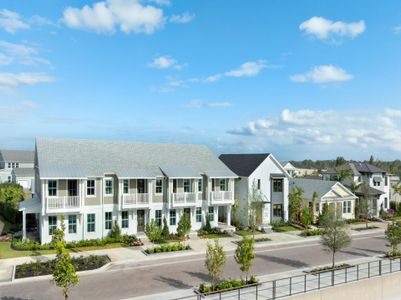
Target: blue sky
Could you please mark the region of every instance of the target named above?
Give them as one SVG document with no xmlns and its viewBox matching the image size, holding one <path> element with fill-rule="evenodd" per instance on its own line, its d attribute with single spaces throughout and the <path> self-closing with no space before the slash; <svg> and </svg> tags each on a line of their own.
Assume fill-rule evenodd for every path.
<svg viewBox="0 0 401 300">
<path fill-rule="evenodd" d="M 35 137 L 67 137 L 97 139 L 174 142 L 205 144 L 217 153 L 238 152 L 272 152 L 281 159 L 326 159 L 341 155 L 353 159 L 367 159 L 371 153 L 381 159 L 400 159 L 401 147 L 401 5 L 399 1 L 278 1 L 132 0 L 77 1 L 31 0 L 27 6 L 24 0 L 2 0 L 0 11 L 0 148 L 33 149 Z"/>
</svg>

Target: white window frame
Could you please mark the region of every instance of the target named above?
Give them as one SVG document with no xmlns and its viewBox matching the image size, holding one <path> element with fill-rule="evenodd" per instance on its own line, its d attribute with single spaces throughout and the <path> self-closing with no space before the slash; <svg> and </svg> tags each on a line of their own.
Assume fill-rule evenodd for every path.
<svg viewBox="0 0 401 300">
<path fill-rule="evenodd" d="M 122 194 L 126 195 L 130 193 L 130 180 L 128 179 L 123 179 L 122 192 Z M 125 184 L 127 181 L 127 192 L 125 192 Z"/>
<path fill-rule="evenodd" d="M 77 215 L 68 215 L 68 234 L 76 234 L 77 232 Z M 75 222 L 71 223 L 70 221 L 70 217 L 75 217 Z M 75 230 L 73 233 L 71 230 L 71 228 L 74 228 Z"/>
<path fill-rule="evenodd" d="M 195 220 L 197 223 L 201 223 L 202 221 L 202 207 L 196 207 L 195 212 Z M 200 217 L 199 219 L 197 218 Z"/>
<path fill-rule="evenodd" d="M 96 196 L 96 180 L 94 179 L 87 179 L 86 182 L 86 197 L 89 198 L 95 198 Z M 91 189 L 93 188 L 94 193 L 93 195 L 89 195 L 88 193 L 88 189 L 91 188 Z M 94 186 L 92 187 L 88 187 L 88 181 L 92 181 L 94 182 Z"/>
<path fill-rule="evenodd" d="M 273 179 L 272 182 L 273 188 L 273 192 L 276 193 L 282 193 L 284 189 L 284 184 L 283 179 Z M 280 182 L 281 184 L 281 191 L 276 191 L 275 186 L 276 181 L 277 183 Z"/>
<path fill-rule="evenodd" d="M 95 233 L 96 231 L 96 214 L 94 213 L 88 213 L 87 216 L 86 228 L 88 233 Z M 91 215 L 95 216 L 94 217 L 93 221 L 89 222 L 89 216 Z M 93 231 L 91 230 L 90 232 L 89 227 L 89 225 L 93 225 Z"/>
<path fill-rule="evenodd" d="M 113 215 L 111 211 L 108 211 L 104 213 L 105 223 L 104 221 L 105 230 L 111 230 L 113 227 Z M 108 215 L 112 216 L 110 220 L 105 217 Z M 110 228 L 108 228 L 109 226 L 110 224 Z"/>
<path fill-rule="evenodd" d="M 163 195 L 163 192 L 164 182 L 163 178 L 156 178 L 155 183 L 155 194 L 158 195 Z M 159 184 L 158 186 L 158 181 L 162 182 L 161 183 L 161 187 Z M 158 188 L 161 188 L 161 192 L 158 192 Z"/>
<path fill-rule="evenodd" d="M 121 214 L 121 228 L 124 229 L 128 229 L 129 227 L 129 212 L 127 211 L 122 211 Z M 123 214 L 126 214 L 126 218 L 123 217 Z M 124 222 L 126 222 L 126 226 L 125 227 Z"/>
<path fill-rule="evenodd" d="M 48 223 L 49 235 L 53 235 L 55 229 L 56 231 L 57 227 L 58 220 L 57 216 L 48 216 Z M 55 218 L 56 222 L 55 224 L 50 224 L 50 218 Z"/>
<path fill-rule="evenodd" d="M 227 191 L 228 189 L 227 179 L 225 178 L 220 178 L 219 181 L 219 187 L 220 191 Z M 223 185 L 223 190 L 222 188 Z"/>
<path fill-rule="evenodd" d="M 59 184 L 58 180 L 48 180 L 47 185 L 47 196 L 50 197 L 57 197 L 58 195 L 58 188 Z M 56 182 L 55 191 L 55 195 L 50 195 L 49 190 L 49 183 L 52 182 Z M 51 188 L 54 189 L 54 187 Z"/>
<path fill-rule="evenodd" d="M 208 207 L 208 217 L 210 222 L 214 222 L 215 217 L 214 216 L 215 212 L 214 207 Z M 212 213 L 211 211 L 212 209 Z"/>
<path fill-rule="evenodd" d="M 9 170 L 10 169 L 12 168 L 12 163 L 8 162 L 8 166 L 7 164 Z"/>
<path fill-rule="evenodd" d="M 184 192 L 189 193 L 192 191 L 191 186 L 191 179 L 183 179 L 183 188 Z M 184 190 L 186 189 L 186 181 L 188 184 L 188 191 Z"/>
<path fill-rule="evenodd" d="M 352 202 L 348 200 L 347 201 L 343 201 L 343 214 L 347 214 L 351 213 Z"/>
<path fill-rule="evenodd" d="M 162 224 L 163 220 L 163 215 L 162 210 L 155 210 L 155 221 L 157 225 L 161 227 L 163 223 Z"/>
<path fill-rule="evenodd" d="M 110 177 L 105 177 L 104 180 L 104 195 L 107 197 L 113 196 L 114 194 L 114 178 Z M 110 194 L 106 192 L 107 190 L 107 184 L 106 186 L 107 181 L 111 181 L 112 182 L 111 187 L 111 192 Z"/>
<path fill-rule="evenodd" d="M 169 225 L 172 226 L 176 226 L 177 224 L 177 213 L 176 209 L 170 209 L 169 212 Z M 174 219 L 174 224 L 172 224 L 171 220 Z M 173 211 L 174 213 L 174 218 L 172 215 Z"/>
<path fill-rule="evenodd" d="M 203 178 L 199 178 L 201 179 L 198 179 L 198 186 L 197 190 L 198 188 L 198 193 L 202 193 L 203 191 Z"/>
</svg>

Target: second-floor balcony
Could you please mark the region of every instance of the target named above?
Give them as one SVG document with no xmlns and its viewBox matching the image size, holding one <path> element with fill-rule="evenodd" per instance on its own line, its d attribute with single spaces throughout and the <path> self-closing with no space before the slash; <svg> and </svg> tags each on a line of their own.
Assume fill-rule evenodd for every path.
<svg viewBox="0 0 401 300">
<path fill-rule="evenodd" d="M 234 202 L 234 195 L 232 191 L 212 191 L 210 196 L 211 204 L 233 204 Z"/>
<path fill-rule="evenodd" d="M 141 207 L 145 207 L 149 205 L 149 194 L 147 193 L 137 193 L 133 194 L 123 194 L 122 197 L 122 208 L 130 208 Z"/>
<path fill-rule="evenodd" d="M 180 193 L 172 193 L 171 196 L 171 201 L 172 207 L 178 207 L 191 206 L 195 206 L 196 204 L 197 197 L 197 193 L 193 192 L 184 192 Z"/>
<path fill-rule="evenodd" d="M 82 208 L 82 204 L 81 197 L 79 196 L 52 196 L 46 198 L 46 210 L 48 213 L 51 212 L 61 212 L 76 211 L 81 209 Z"/>
</svg>

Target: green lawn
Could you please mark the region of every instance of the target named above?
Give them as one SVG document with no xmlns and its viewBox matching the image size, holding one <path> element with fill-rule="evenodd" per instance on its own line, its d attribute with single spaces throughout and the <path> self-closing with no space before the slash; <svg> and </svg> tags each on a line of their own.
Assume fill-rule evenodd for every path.
<svg viewBox="0 0 401 300">
<path fill-rule="evenodd" d="M 253 232 L 252 231 L 242 230 L 239 230 L 235 231 L 235 234 L 243 237 L 250 236 L 254 235 L 253 234 Z M 262 233 L 258 231 L 255 231 L 254 234 L 257 235 Z"/>
<path fill-rule="evenodd" d="M 218 233 L 212 233 L 208 234 L 200 236 L 200 238 L 207 239 L 212 239 L 223 238 L 232 237 L 228 234 L 224 233 L 216 234 Z"/>
<path fill-rule="evenodd" d="M 11 242 L 0 242 L 0 259 L 12 258 L 16 257 L 29 256 L 35 256 L 54 253 L 54 251 L 52 250 L 29 250 L 23 251 L 15 250 L 11 248 Z"/>
<path fill-rule="evenodd" d="M 81 247 L 70 249 L 71 252 L 80 252 L 97 250 L 108 249 L 116 248 L 127 247 L 127 245 L 122 243 L 112 243 L 102 246 L 95 246 Z"/>
<path fill-rule="evenodd" d="M 273 227 L 273 231 L 280 232 L 285 232 L 297 231 L 301 230 L 297 228 L 290 225 L 285 225 L 283 226 Z"/>
</svg>

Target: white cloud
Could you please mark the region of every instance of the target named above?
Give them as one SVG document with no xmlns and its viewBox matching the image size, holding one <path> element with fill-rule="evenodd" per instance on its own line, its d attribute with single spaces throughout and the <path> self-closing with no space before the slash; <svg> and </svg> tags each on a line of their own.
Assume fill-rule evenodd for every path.
<svg viewBox="0 0 401 300">
<path fill-rule="evenodd" d="M 247 125 L 230 130 L 228 133 L 236 135 L 241 135 L 250 136 L 255 135 L 263 131 L 265 131 L 271 127 L 273 123 L 269 120 L 264 119 L 260 119 L 260 120 L 249 122 Z"/>
<path fill-rule="evenodd" d="M 307 34 L 319 39 L 323 40 L 330 39 L 328 38 L 334 39 L 337 37 L 347 37 L 354 38 L 364 32 L 366 28 L 364 20 L 357 22 L 348 23 L 340 21 L 334 22 L 330 20 L 326 19 L 322 17 L 317 17 L 315 16 L 300 24 L 299 29 L 303 31 Z"/>
<path fill-rule="evenodd" d="M 396 34 L 400 34 L 401 32 L 401 25 L 399 25 L 393 28 L 393 32 Z"/>
<path fill-rule="evenodd" d="M 180 70 L 186 66 L 186 64 L 178 64 L 178 63 L 175 59 L 170 56 L 166 55 L 162 56 L 159 56 L 154 59 L 148 66 L 152 68 L 160 69 L 164 69 L 173 68 L 177 70 Z"/>
<path fill-rule="evenodd" d="M 168 6 L 171 5 L 171 0 L 150 0 L 148 1 L 159 5 L 164 5 Z"/>
<path fill-rule="evenodd" d="M 150 34 L 162 27 L 164 23 L 163 10 L 159 8 L 149 5 L 143 5 L 139 0 L 108 0 L 97 2 L 90 6 L 86 5 L 82 8 L 77 8 L 69 7 L 63 11 L 63 20 L 67 26 L 76 29 L 82 29 L 94 31 L 98 33 L 114 33 L 118 27 L 123 33 L 143 33 Z"/>
<path fill-rule="evenodd" d="M 30 25 L 22 20 L 21 16 L 17 13 L 6 9 L 1 9 L 0 12 L 0 27 L 4 29 L 7 32 L 13 34 L 17 32 L 19 30 L 25 29 L 29 29 Z"/>
<path fill-rule="evenodd" d="M 194 109 L 200 109 L 204 108 L 217 109 L 221 108 L 221 109 L 230 107 L 232 105 L 231 103 L 227 101 L 219 102 L 205 102 L 201 100 L 197 99 L 192 99 L 186 106 L 186 107 Z"/>
<path fill-rule="evenodd" d="M 315 83 L 322 84 L 333 82 L 338 82 L 347 81 L 353 79 L 353 75 L 347 73 L 344 69 L 330 65 L 320 65 L 322 66 L 317 66 L 312 69 L 308 72 L 303 74 L 296 74 L 291 76 L 290 79 L 295 82 L 300 82 L 302 83 L 307 82 L 311 82 Z"/>
<path fill-rule="evenodd" d="M 12 63 L 16 63 L 24 65 L 51 65 L 49 61 L 38 56 L 39 52 L 36 48 L 31 47 L 24 44 L 18 44 L 0 40 L 0 64 L 7 65 Z"/>
<path fill-rule="evenodd" d="M 20 73 L 7 73 L 3 72 L 5 73 L 0 73 L 0 88 L 16 88 L 20 86 L 27 85 L 32 85 L 40 83 L 52 82 L 56 79 L 44 73 L 36 73 L 32 72 Z"/>
<path fill-rule="evenodd" d="M 178 15 L 174 15 L 170 16 L 169 21 L 172 23 L 183 24 L 190 23 L 194 18 L 195 16 L 196 15 L 185 12 L 185 13 Z"/>
<path fill-rule="evenodd" d="M 267 67 L 267 62 L 264 60 L 258 60 L 260 61 L 250 62 L 246 62 L 242 64 L 239 68 L 225 73 L 225 76 L 232 77 L 250 77 L 258 75 L 261 71 Z"/>
</svg>

